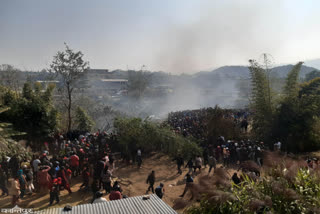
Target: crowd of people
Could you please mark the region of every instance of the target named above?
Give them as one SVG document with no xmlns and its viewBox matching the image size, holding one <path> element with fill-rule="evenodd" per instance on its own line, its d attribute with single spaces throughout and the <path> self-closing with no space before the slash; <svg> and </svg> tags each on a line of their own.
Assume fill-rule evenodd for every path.
<svg viewBox="0 0 320 214">
<path fill-rule="evenodd" d="M 98 132 L 91 134 L 89 133 L 81 135 L 72 134 L 66 135 L 58 134 L 52 143 L 45 142 L 43 146 L 44 150 L 38 155 L 33 155 L 32 159 L 19 159 L 17 155 L 10 157 L 2 157 L 0 169 L 0 187 L 4 195 L 12 195 L 12 204 L 15 205 L 19 200 L 36 191 L 40 194 L 50 192 L 50 198 L 49 205 L 52 205 L 54 201 L 60 202 L 59 196 L 60 191 L 66 190 L 69 194 L 73 194 L 70 186 L 73 179 L 78 176 L 82 177 L 82 184 L 79 190 L 88 191 L 92 191 L 93 197 L 92 202 L 94 202 L 103 189 L 109 196 L 110 201 L 126 197 L 123 193 L 119 183 L 112 180 L 112 175 L 115 165 L 113 152 L 111 154 L 111 148 L 114 143 L 114 136 Z M 49 151 L 52 151 L 52 155 L 49 155 Z M 90 184 L 90 177 L 93 182 Z M 68 136 L 73 138 L 72 141 Z"/>
<path fill-rule="evenodd" d="M 206 129 L 206 125 L 211 117 L 215 110 L 211 108 L 205 108 L 203 109 L 193 110 L 181 111 L 173 112 L 169 113 L 167 122 L 173 129 L 177 133 L 179 133 L 186 137 L 191 136 L 197 139 L 202 139 L 205 135 Z M 249 113 L 248 111 L 238 110 L 223 110 L 223 118 L 232 120 L 236 126 L 238 126 L 245 132 L 247 131 L 249 123 L 248 121 Z"/>
<path fill-rule="evenodd" d="M 37 194 L 44 194 L 49 192 L 50 196 L 49 205 L 60 202 L 60 191 L 67 191 L 72 195 L 71 184 L 75 177 L 81 176 L 82 182 L 79 191 L 92 192 L 92 203 L 96 203 L 105 201 L 104 194 L 109 194 L 109 200 L 116 200 L 128 197 L 124 194 L 119 182 L 118 182 L 113 175 L 115 168 L 115 154 L 111 151 L 117 151 L 117 136 L 99 131 L 95 133 L 69 133 L 64 135 L 60 134 L 56 135 L 50 143 L 45 142 L 43 145 L 44 150 L 38 155 L 33 155 L 32 159 L 20 159 L 16 156 L 2 158 L 0 170 L 0 188 L 5 196 L 11 194 L 13 206 L 27 195 L 37 192 Z M 261 167 L 263 163 L 263 157 L 262 153 L 265 148 L 263 142 L 245 140 L 241 141 L 225 140 L 222 135 L 217 139 L 215 144 L 208 144 L 204 146 L 202 155 L 187 159 L 179 154 L 175 159 L 177 166 L 178 174 L 182 175 L 182 168 L 184 167 L 188 169 L 185 179 L 186 184 L 185 189 L 181 196 L 183 197 L 192 184 L 197 171 L 201 172 L 204 168 L 209 167 L 208 173 L 214 172 L 219 162 L 225 167 L 232 165 L 239 165 L 244 162 L 250 160 L 255 162 Z M 168 121 L 177 131 L 186 136 L 191 135 L 199 137 L 203 135 L 202 131 L 204 120 L 208 115 L 208 110 L 197 110 L 195 111 L 178 112 L 170 115 Z M 147 195 L 150 191 L 162 198 L 165 193 L 164 184 L 160 183 L 155 189 L 156 179 L 156 172 L 152 171 L 147 177 L 146 182 L 148 186 L 146 191 Z M 137 169 L 141 168 L 142 162 L 142 149 L 139 148 L 135 151 L 133 151 L 137 165 Z M 240 113 L 229 113 L 224 116 L 231 117 L 242 122 L 246 116 L 246 112 Z M 117 158 L 125 160 L 126 158 L 121 155 Z M 280 151 L 281 144 L 277 143 L 276 145 Z M 7 184 L 10 177 L 11 186 Z"/>
</svg>

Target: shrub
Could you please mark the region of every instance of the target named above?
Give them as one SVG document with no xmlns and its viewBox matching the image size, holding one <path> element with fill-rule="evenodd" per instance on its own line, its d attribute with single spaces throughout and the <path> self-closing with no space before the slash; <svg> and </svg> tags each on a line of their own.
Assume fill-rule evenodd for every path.
<svg viewBox="0 0 320 214">
<path fill-rule="evenodd" d="M 142 148 L 146 154 L 153 151 L 160 151 L 165 153 L 171 156 L 175 156 L 180 153 L 184 158 L 189 158 L 196 155 L 201 154 L 201 150 L 199 146 L 193 140 L 186 138 L 176 134 L 167 127 L 160 126 L 160 124 L 146 120 L 143 120 L 139 118 L 116 118 L 114 124 L 115 130 L 117 134 L 122 153 L 127 156 L 131 156 L 133 159 L 134 154 L 138 148 Z"/>
<path fill-rule="evenodd" d="M 302 162 L 288 158 L 282 158 L 278 155 L 268 154 L 264 174 L 265 176 L 255 181 L 245 174 L 242 174 L 242 182 L 238 185 L 232 183 L 231 187 L 227 185 L 230 181 L 225 176 L 225 168 L 223 172 L 215 173 L 213 177 L 203 177 L 199 179 L 200 188 L 198 188 L 201 200 L 200 204 L 194 204 L 185 210 L 185 213 L 192 214 L 198 214 L 215 213 L 219 214 L 234 213 L 295 213 L 319 213 L 320 199 L 320 187 L 319 170 L 307 170 Z"/>
</svg>

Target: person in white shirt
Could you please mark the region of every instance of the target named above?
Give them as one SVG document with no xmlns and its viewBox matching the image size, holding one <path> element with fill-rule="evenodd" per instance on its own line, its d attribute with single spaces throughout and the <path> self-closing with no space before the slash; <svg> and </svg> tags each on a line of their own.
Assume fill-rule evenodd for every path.
<svg viewBox="0 0 320 214">
<path fill-rule="evenodd" d="M 94 205 L 96 203 L 107 202 L 106 198 L 102 197 L 103 195 L 103 193 L 101 192 L 96 192 L 96 198 L 93 202 Z"/>
<path fill-rule="evenodd" d="M 39 170 L 39 168 L 38 167 L 41 162 L 37 156 L 33 161 L 32 164 L 34 172 L 35 175 Z"/>
</svg>

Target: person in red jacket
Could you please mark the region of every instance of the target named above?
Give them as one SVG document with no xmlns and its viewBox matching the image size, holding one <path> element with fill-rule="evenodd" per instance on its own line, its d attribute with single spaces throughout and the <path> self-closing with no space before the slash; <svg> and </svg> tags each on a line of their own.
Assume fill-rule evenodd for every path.
<svg viewBox="0 0 320 214">
<path fill-rule="evenodd" d="M 61 177 L 61 187 L 64 187 L 64 189 L 68 190 L 69 194 L 73 193 L 72 192 L 70 188 L 70 185 L 66 175 L 66 171 L 64 167 L 62 166 L 58 172 L 57 175 L 59 177 Z"/>
<path fill-rule="evenodd" d="M 79 167 L 79 158 L 74 152 L 73 154 L 70 158 L 70 165 L 73 175 L 72 173 L 73 177 L 76 177 L 78 175 Z"/>
<path fill-rule="evenodd" d="M 111 200 L 109 201 L 116 200 L 122 199 L 122 194 L 118 191 L 113 190 L 113 192 L 112 190 L 109 196 L 109 200 Z"/>
<path fill-rule="evenodd" d="M 80 191 L 83 186 L 85 191 L 87 191 L 89 188 L 89 180 L 90 176 L 89 169 L 88 167 L 84 167 L 84 169 L 82 173 L 83 183 L 80 187 L 81 188 L 79 189 Z"/>
</svg>

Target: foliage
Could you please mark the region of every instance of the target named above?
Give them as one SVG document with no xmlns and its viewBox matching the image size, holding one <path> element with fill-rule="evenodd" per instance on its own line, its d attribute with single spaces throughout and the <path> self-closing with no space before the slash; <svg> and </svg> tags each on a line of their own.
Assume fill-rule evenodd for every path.
<svg viewBox="0 0 320 214">
<path fill-rule="evenodd" d="M 47 137 L 56 130 L 57 125 L 58 121 L 58 113 L 51 103 L 51 99 L 53 87 L 48 87 L 47 91 L 35 93 L 35 92 L 32 88 L 30 83 L 25 83 L 23 89 L 22 96 L 13 99 L 9 99 L 6 103 L 9 108 L 9 110 L 5 112 L 1 115 L 1 120 L 9 122 L 13 124 L 13 128 L 19 131 L 27 132 L 27 138 L 33 142 L 37 142 Z M 13 94 L 9 90 L 6 94 Z M 8 95 L 4 95 L 5 97 Z"/>
<path fill-rule="evenodd" d="M 85 132 L 89 132 L 91 131 L 94 124 L 94 122 L 83 108 L 79 107 L 78 107 L 76 111 L 76 121 L 77 130 Z"/>
<path fill-rule="evenodd" d="M 0 66 L 0 81 L 1 85 L 5 86 L 14 91 L 17 93 L 19 89 L 20 85 L 20 73 L 22 72 L 13 66 L 8 64 L 3 64 L 1 65 Z"/>
<path fill-rule="evenodd" d="M 208 119 L 205 126 L 206 134 L 208 142 L 216 142 L 216 140 L 219 136 L 223 136 L 226 138 L 224 139 L 229 139 L 240 140 L 241 136 L 240 129 L 240 127 L 236 125 L 233 119 L 234 118 L 229 118 L 223 117 L 227 114 L 232 112 L 231 111 L 227 109 L 221 109 L 220 107 L 216 106 L 214 107 L 216 108 L 208 108 L 208 113 L 207 117 Z"/>
<path fill-rule="evenodd" d="M 252 84 L 251 97 L 251 107 L 254 113 L 253 120 L 252 128 L 257 137 L 261 139 L 265 139 L 269 138 L 270 132 L 272 128 L 273 121 L 274 107 L 275 109 L 274 102 L 274 98 L 272 95 L 272 89 L 271 89 L 267 74 L 265 69 L 255 61 L 250 59 L 250 68 L 249 66 L 250 71 Z"/>
<path fill-rule="evenodd" d="M 60 89 L 63 95 L 64 101 L 65 99 L 64 105 L 67 110 L 68 114 L 68 131 L 71 131 L 72 119 L 71 112 L 72 108 L 73 94 L 77 80 L 82 76 L 85 71 L 89 69 L 89 63 L 83 60 L 83 55 L 81 51 L 75 52 L 71 49 L 65 44 L 65 51 L 60 51 L 54 56 L 51 66 L 50 64 L 51 69 L 50 71 L 55 73 L 60 76 L 64 87 Z"/>
<path fill-rule="evenodd" d="M 135 153 L 138 148 L 143 149 L 145 153 L 153 151 L 160 151 L 172 156 L 176 156 L 177 154 L 181 154 L 184 158 L 189 158 L 194 155 L 201 154 L 201 150 L 197 144 L 189 139 L 184 138 L 181 136 L 174 133 L 167 127 L 162 127 L 158 124 L 147 120 L 143 120 L 139 118 L 117 118 L 114 123 L 115 130 L 118 136 L 118 140 L 121 147 L 121 150 L 125 156 L 133 157 L 135 155 L 130 152 Z"/>
<path fill-rule="evenodd" d="M 320 148 L 320 145 L 318 140 L 320 136 L 320 116 L 319 112 L 320 106 L 320 78 L 316 78 L 308 82 L 301 84 L 299 82 L 299 74 L 302 66 L 302 62 L 297 63 L 288 74 L 283 90 L 282 95 L 275 98 L 275 96 L 271 96 L 271 101 L 269 104 L 267 92 L 268 88 L 264 69 L 252 60 L 250 70 L 251 71 L 253 90 L 252 88 L 252 103 L 251 107 L 254 113 L 253 120 L 253 130 L 257 137 L 266 141 L 271 146 L 275 140 L 281 140 L 284 144 L 283 149 L 293 152 L 309 151 Z"/>
<path fill-rule="evenodd" d="M 199 188 L 201 201 L 199 205 L 195 204 L 186 209 L 185 213 L 192 214 L 204 214 L 215 213 L 219 214 L 234 213 L 246 213 L 250 214 L 259 213 L 286 213 L 290 214 L 299 213 L 319 213 L 320 197 L 319 171 L 306 169 L 301 162 L 290 159 L 283 159 L 279 156 L 276 157 L 272 155 L 267 159 L 277 159 L 273 163 L 265 168 L 265 177 L 258 179 L 254 179 L 246 174 L 241 174 L 242 182 L 237 185 L 232 182 L 231 187 L 227 185 L 217 185 L 217 180 L 226 179 L 219 172 L 213 175 L 213 177 L 199 178 L 200 182 L 205 187 Z"/>
<path fill-rule="evenodd" d="M 150 72 L 146 72 L 141 70 L 139 71 L 130 70 L 129 72 L 128 70 L 128 89 L 129 95 L 138 99 L 142 97 L 147 88 L 150 85 L 151 81 L 151 76 Z"/>
</svg>

